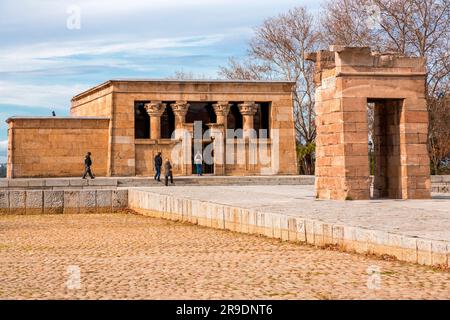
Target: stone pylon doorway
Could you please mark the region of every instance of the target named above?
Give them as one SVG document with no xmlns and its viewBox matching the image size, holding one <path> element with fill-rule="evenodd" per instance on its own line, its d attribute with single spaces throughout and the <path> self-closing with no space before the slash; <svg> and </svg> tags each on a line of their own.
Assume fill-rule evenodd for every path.
<svg viewBox="0 0 450 320">
<path fill-rule="evenodd" d="M 331 46 L 329 51 L 325 50 L 309 54 L 307 59 L 315 62 L 315 103 L 317 132 L 316 143 L 316 197 L 322 199 L 358 200 L 369 199 L 371 182 L 369 162 L 369 142 L 373 143 L 375 171 L 373 195 L 376 197 L 402 199 L 423 199 L 430 198 L 430 171 L 427 147 L 428 119 L 425 95 L 426 68 L 424 58 L 408 57 L 391 53 L 376 53 L 365 47 Z M 368 104 L 373 105 L 373 141 L 369 141 Z"/>
</svg>

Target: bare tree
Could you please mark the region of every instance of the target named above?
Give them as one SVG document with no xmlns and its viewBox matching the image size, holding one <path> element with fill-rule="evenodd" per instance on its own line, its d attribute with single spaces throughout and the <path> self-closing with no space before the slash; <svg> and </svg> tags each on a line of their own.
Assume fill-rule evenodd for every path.
<svg viewBox="0 0 450 320">
<path fill-rule="evenodd" d="M 249 44 L 248 55 L 244 60 L 239 62 L 234 58 L 230 59 L 228 65 L 220 68 L 219 75 L 229 79 L 280 79 L 297 82 L 294 92 L 294 105 L 295 127 L 298 141 L 301 145 L 306 146 L 313 144 L 316 137 L 314 101 L 313 65 L 304 59 L 305 53 L 318 50 L 320 35 L 317 30 L 313 16 L 303 7 L 297 7 L 283 14 L 267 19 L 255 31 L 255 35 Z M 314 173 L 314 160 L 310 153 L 302 169 L 304 173 L 310 174 Z"/>
<path fill-rule="evenodd" d="M 324 14 L 322 20 L 322 36 L 327 42 L 346 45 L 369 46 L 378 50 L 398 52 L 402 54 L 422 57 L 426 58 L 428 72 L 426 82 L 426 91 L 427 107 L 430 116 L 429 129 L 429 151 L 434 166 L 446 155 L 442 147 L 448 143 L 448 138 L 440 133 L 450 131 L 447 121 L 442 121 L 442 116 L 447 104 L 445 99 L 448 95 L 450 63 L 449 52 L 450 9 L 449 0 L 328 0 L 324 6 Z M 439 139 L 447 140 L 438 142 Z"/>
<path fill-rule="evenodd" d="M 429 135 L 429 141 L 430 157 L 432 164 L 432 172 L 435 174 L 439 174 L 440 164 L 443 159 L 450 156 L 450 96 L 445 97 L 447 98 L 439 99 L 439 98 L 429 103 L 431 110 L 430 115 L 432 126 L 430 126 Z"/>
</svg>

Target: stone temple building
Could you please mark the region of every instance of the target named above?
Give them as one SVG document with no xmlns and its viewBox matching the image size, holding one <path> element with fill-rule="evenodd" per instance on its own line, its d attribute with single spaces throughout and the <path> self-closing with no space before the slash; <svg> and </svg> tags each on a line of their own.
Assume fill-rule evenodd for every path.
<svg viewBox="0 0 450 320">
<path fill-rule="evenodd" d="M 12 117 L 7 120 L 9 127 L 8 164 L 8 177 L 61 177 L 80 176 L 84 170 L 83 159 L 88 150 L 92 153 L 94 163 L 93 170 L 97 176 L 150 176 L 154 174 L 153 159 L 157 152 L 162 152 L 163 158 L 169 158 L 174 165 L 174 175 L 190 175 L 194 173 L 193 156 L 195 145 L 212 157 L 204 163 L 204 172 L 217 175 L 297 174 L 293 112 L 293 82 L 276 81 L 166 80 L 110 80 L 73 97 L 69 117 Z"/>
</svg>

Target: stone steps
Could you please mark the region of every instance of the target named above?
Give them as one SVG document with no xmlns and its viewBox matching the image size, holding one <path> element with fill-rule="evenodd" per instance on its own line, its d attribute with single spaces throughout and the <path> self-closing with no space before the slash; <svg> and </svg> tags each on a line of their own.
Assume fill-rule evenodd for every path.
<svg viewBox="0 0 450 320">
<path fill-rule="evenodd" d="M 93 180 L 69 177 L 71 178 L 28 178 L 6 179 L 0 179 L 0 189 L 16 190 L 31 189 L 56 190 L 77 189 L 108 189 L 120 187 L 140 187 L 161 186 L 161 184 L 156 182 L 152 177 L 100 177 Z M 314 176 L 213 176 L 205 176 L 200 177 L 196 176 L 186 176 L 174 177 L 175 184 L 180 186 L 191 185 L 314 185 Z"/>
<path fill-rule="evenodd" d="M 83 180 L 79 178 L 69 177 L 67 178 L 30 178 L 0 179 L 0 190 L 24 190 L 28 189 L 39 190 L 56 190 L 79 189 L 95 190 L 102 189 L 114 189 L 118 187 L 144 187 L 161 186 L 161 184 L 156 183 L 152 177 L 100 177 L 93 180 Z M 175 184 L 179 186 L 198 185 L 209 185 L 213 186 L 230 185 L 314 185 L 314 176 L 297 175 L 285 176 L 210 176 L 206 175 L 201 177 L 195 176 L 184 176 L 174 177 Z M 431 176 L 432 185 L 430 190 L 435 193 L 450 193 L 450 175 L 443 175 L 441 176 Z"/>
</svg>

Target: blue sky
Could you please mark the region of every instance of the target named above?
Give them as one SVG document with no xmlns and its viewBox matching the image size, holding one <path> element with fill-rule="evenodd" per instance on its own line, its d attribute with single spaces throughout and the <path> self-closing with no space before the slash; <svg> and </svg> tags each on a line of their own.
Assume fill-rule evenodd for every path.
<svg viewBox="0 0 450 320">
<path fill-rule="evenodd" d="M 165 78 L 180 70 L 212 78 L 217 78 L 218 66 L 224 65 L 230 56 L 239 57 L 245 55 L 247 42 L 252 37 L 253 29 L 265 19 L 299 5 L 305 5 L 312 10 L 318 10 L 318 0 L 127 0 L 0 0 L 0 162 L 6 162 L 7 133 L 5 120 L 12 115 L 50 115 L 53 109 L 59 115 L 68 115 L 71 97 L 83 90 L 110 79 L 119 78 Z M 80 11 L 80 29 L 69 29 L 66 22 L 73 16 L 74 11 L 70 11 L 73 6 Z"/>
</svg>

